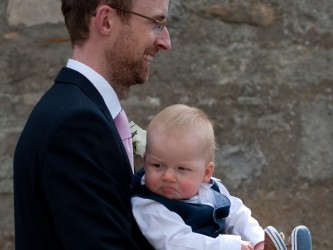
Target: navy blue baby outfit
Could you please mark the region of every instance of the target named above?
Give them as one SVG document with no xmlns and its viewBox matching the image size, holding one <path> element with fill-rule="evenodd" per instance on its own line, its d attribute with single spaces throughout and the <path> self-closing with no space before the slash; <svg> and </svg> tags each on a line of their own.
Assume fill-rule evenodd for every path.
<svg viewBox="0 0 333 250">
<path fill-rule="evenodd" d="M 187 225 L 191 226 L 193 232 L 216 238 L 220 234 L 224 234 L 225 230 L 225 219 L 229 214 L 231 204 L 228 198 L 219 192 L 218 184 L 215 181 L 211 189 L 214 194 L 216 204 L 216 208 L 203 204 L 198 204 L 188 203 L 176 200 L 171 200 L 151 192 L 147 189 L 145 185 L 141 185 L 141 180 L 144 173 L 143 167 L 135 173 L 132 180 L 132 195 L 138 196 L 144 198 L 150 199 L 160 203 L 170 210 L 178 214 L 184 221 Z"/>
</svg>

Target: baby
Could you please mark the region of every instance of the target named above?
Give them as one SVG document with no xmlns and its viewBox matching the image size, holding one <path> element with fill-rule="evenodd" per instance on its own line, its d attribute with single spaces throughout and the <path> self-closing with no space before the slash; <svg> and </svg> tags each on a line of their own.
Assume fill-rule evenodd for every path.
<svg viewBox="0 0 333 250">
<path fill-rule="evenodd" d="M 212 177 L 214 169 L 214 156 L 216 147 L 213 127 L 212 123 L 204 112 L 199 109 L 178 104 L 168 107 L 155 116 L 149 125 L 147 131 L 147 143 L 144 158 L 144 169 L 139 170 L 134 176 L 132 184 L 133 188 L 132 206 L 134 216 L 144 236 L 155 249 L 201 249 L 254 250 L 287 249 L 283 240 L 273 227 L 268 227 L 264 230 L 252 216 L 250 211 L 239 198 L 231 196 L 223 184 L 217 179 Z M 309 231 L 306 227 L 302 226 L 294 230 L 293 238 L 307 244 L 289 244 L 293 250 L 311 250 L 311 237 Z"/>
</svg>

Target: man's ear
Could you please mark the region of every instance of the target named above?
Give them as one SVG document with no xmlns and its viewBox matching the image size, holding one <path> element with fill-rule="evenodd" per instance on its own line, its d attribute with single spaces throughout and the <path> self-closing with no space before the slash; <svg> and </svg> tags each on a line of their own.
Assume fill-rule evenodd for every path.
<svg viewBox="0 0 333 250">
<path fill-rule="evenodd" d="M 203 181 L 204 182 L 206 183 L 207 182 L 210 180 L 213 174 L 214 170 L 214 162 L 209 162 L 205 168 L 205 171 Z"/>
<path fill-rule="evenodd" d="M 95 20 L 95 23 L 96 27 L 101 34 L 109 34 L 113 25 L 113 23 L 116 17 L 116 11 L 110 7 L 106 5 L 103 5 L 97 8 L 96 15 L 94 16 Z"/>
</svg>

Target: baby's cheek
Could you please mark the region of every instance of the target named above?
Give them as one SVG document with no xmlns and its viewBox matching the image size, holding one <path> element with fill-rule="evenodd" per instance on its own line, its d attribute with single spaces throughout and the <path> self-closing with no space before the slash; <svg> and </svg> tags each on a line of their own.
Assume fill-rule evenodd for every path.
<svg viewBox="0 0 333 250">
<path fill-rule="evenodd" d="M 153 179 L 149 178 L 146 178 L 145 180 L 145 184 L 146 186 L 149 190 L 154 192 L 156 189 L 156 183 Z"/>
<path fill-rule="evenodd" d="M 190 182 L 182 186 L 183 193 L 183 197 L 184 195 L 183 199 L 188 199 L 196 195 L 198 191 L 198 187 L 196 185 L 192 185 L 194 184 Z"/>
</svg>

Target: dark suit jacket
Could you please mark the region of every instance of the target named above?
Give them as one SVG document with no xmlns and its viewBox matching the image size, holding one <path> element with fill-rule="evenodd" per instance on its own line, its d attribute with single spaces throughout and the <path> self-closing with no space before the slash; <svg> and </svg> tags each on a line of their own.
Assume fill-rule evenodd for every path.
<svg viewBox="0 0 333 250">
<path fill-rule="evenodd" d="M 14 193 L 16 250 L 27 249 L 39 250 L 66 249 L 74 250 L 83 249 L 138 249 L 132 234 L 132 217 L 130 199 L 130 181 L 132 174 L 129 161 L 113 120 L 101 96 L 94 86 L 81 74 L 68 68 L 63 68 L 57 77 L 54 84 L 41 99 L 32 112 L 19 139 L 14 156 Z"/>
</svg>

